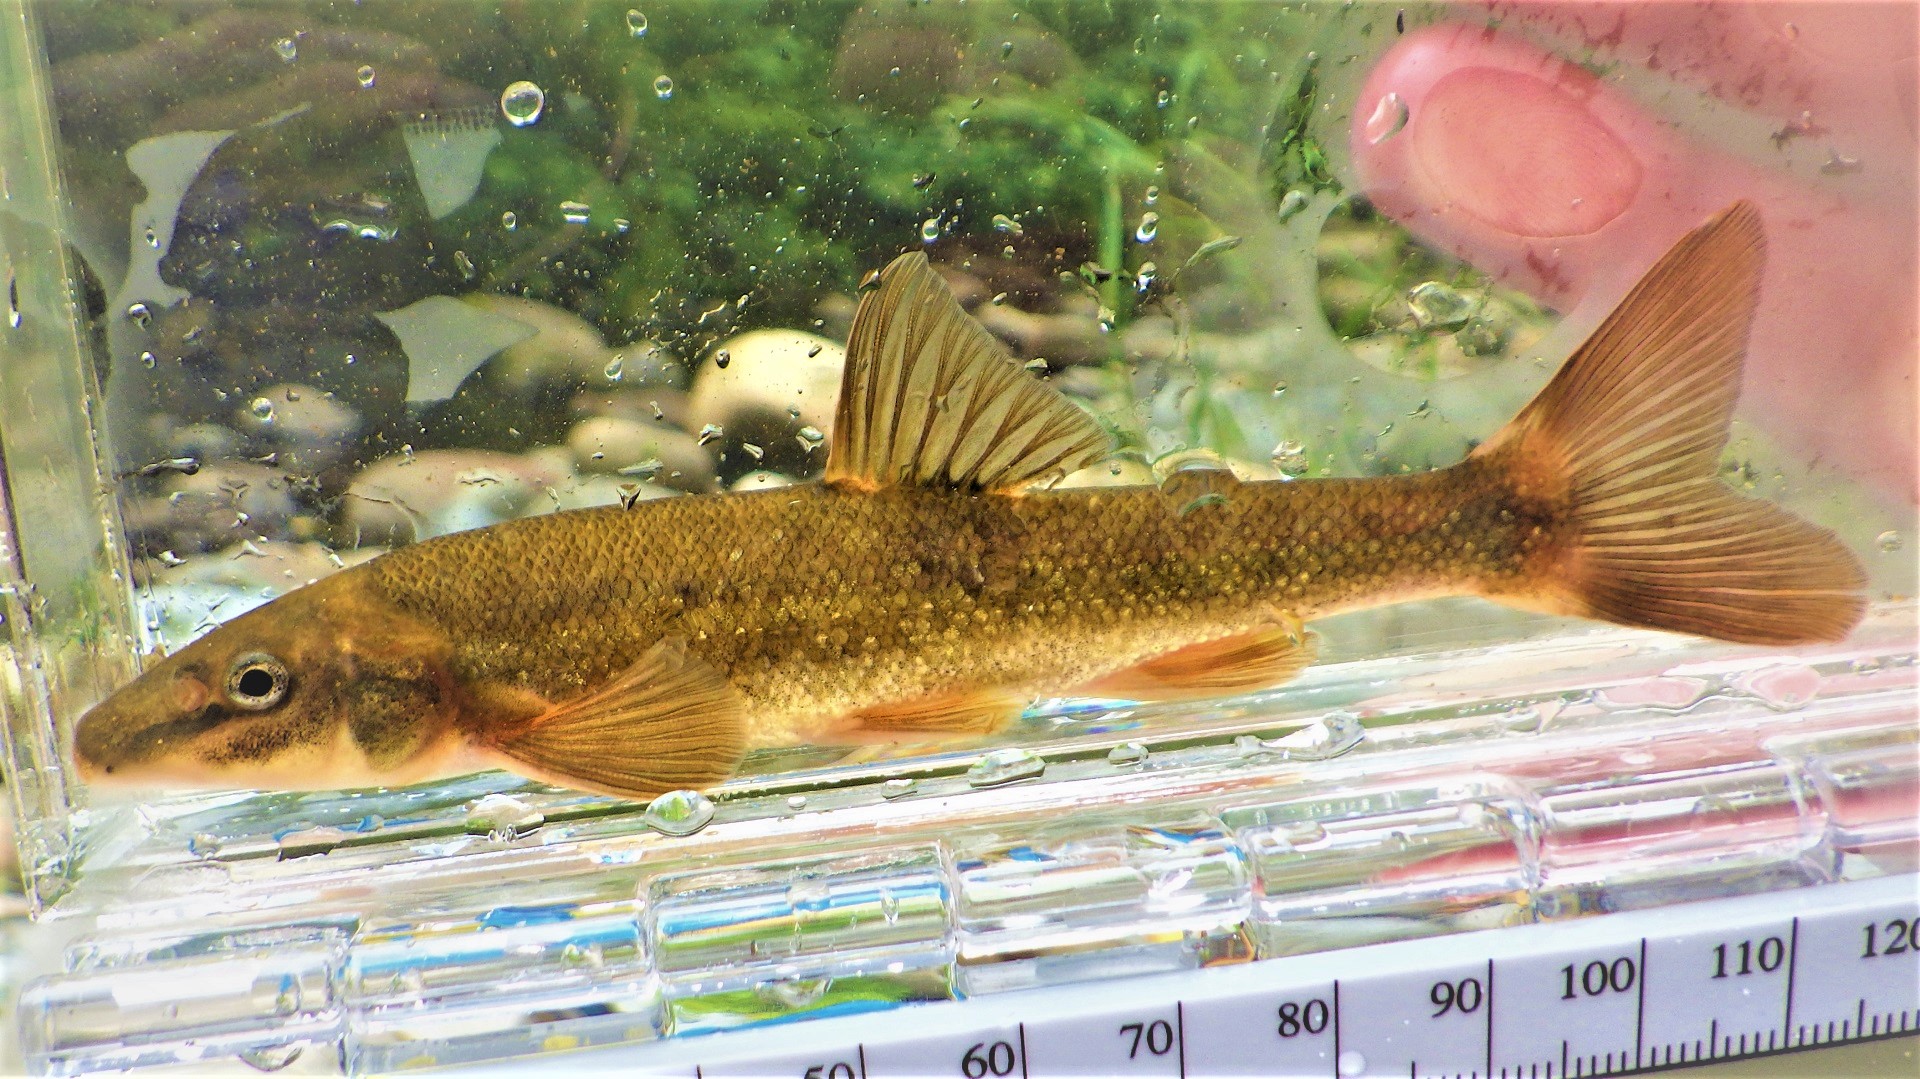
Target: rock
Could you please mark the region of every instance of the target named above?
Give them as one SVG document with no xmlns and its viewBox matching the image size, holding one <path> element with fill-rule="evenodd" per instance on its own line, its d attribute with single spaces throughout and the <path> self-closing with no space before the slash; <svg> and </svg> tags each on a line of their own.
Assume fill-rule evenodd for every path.
<svg viewBox="0 0 1920 1079">
<path fill-rule="evenodd" d="M 316 474 L 342 461 L 353 448 L 352 440 L 362 424 L 358 411 L 339 401 L 335 394 L 306 385 L 278 384 L 265 388 L 234 411 L 234 426 L 251 438 L 251 452 L 256 455 L 274 454 L 276 466 L 291 472 Z"/>
<path fill-rule="evenodd" d="M 346 493 L 336 534 L 345 546 L 395 545 L 515 518 L 548 488 L 560 486 L 568 477 L 547 459 L 479 450 L 432 450 L 383 458 L 359 474 Z"/>
<path fill-rule="evenodd" d="M 719 432 L 708 444 L 708 450 L 719 449 L 720 475 L 728 481 L 760 468 L 802 477 L 818 473 L 825 464 L 825 443 L 808 434 L 829 435 L 845 354 L 841 346 L 813 334 L 788 330 L 757 330 L 722 341 L 698 371 L 688 402 L 688 427 L 697 432 L 712 424 Z M 727 353 L 725 367 L 718 362 L 721 352 Z M 759 449 L 757 457 L 747 446 Z"/>
<path fill-rule="evenodd" d="M 717 486 L 714 459 L 694 435 L 659 423 L 609 416 L 584 419 L 569 431 L 566 442 L 576 468 L 583 473 L 608 473 L 620 475 L 626 481 L 654 482 L 670 488 L 696 493 L 714 490 Z"/>
<path fill-rule="evenodd" d="M 539 497 L 532 500 L 522 511 L 521 516 L 535 516 L 547 513 L 619 505 L 681 495 L 683 491 L 614 474 L 596 474 L 575 477 L 558 486 L 550 487 Z"/>
<path fill-rule="evenodd" d="M 166 456 L 172 458 L 191 458 L 202 462 L 215 461 L 240 455 L 242 440 L 240 435 L 230 427 L 214 423 L 197 423 L 178 426 L 168 426 L 161 438 L 161 447 Z"/>
<path fill-rule="evenodd" d="M 256 463 L 237 461 L 217 461 L 203 465 L 195 475 L 174 474 L 167 479 L 159 496 L 139 499 L 129 504 L 122 519 L 140 548 L 151 551 L 171 549 L 182 555 L 244 540 L 284 536 L 299 508 L 292 485 L 280 471 Z"/>
</svg>

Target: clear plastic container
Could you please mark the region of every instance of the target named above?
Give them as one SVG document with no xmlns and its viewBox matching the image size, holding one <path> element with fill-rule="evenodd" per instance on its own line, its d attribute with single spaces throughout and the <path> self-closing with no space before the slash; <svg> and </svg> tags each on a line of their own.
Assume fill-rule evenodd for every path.
<svg viewBox="0 0 1920 1079">
<path fill-rule="evenodd" d="M 388 1070 L 634 1041 L 1914 870 L 1913 131 L 1913 85 L 1869 33 L 1873 10 L 1728 5 L 1595 31 L 1606 11 L 1328 5 L 837 5 L 0 3 L 0 266 L 9 304 L 0 339 L 0 707 L 26 900 L 40 918 L 19 1018 L 28 1066 L 65 1073 L 234 1057 L 261 1068 Z M 1760 203 L 1774 259 L 1723 480 L 1835 530 L 1868 569 L 1872 612 L 1850 641 L 1777 651 L 1603 627 L 1460 599 L 1390 606 L 1320 620 L 1321 662 L 1288 687 L 1183 705 L 1045 700 L 993 738 L 874 749 L 798 746 L 752 753 L 735 779 L 646 807 L 491 772 L 410 787 L 310 793 L 184 791 L 137 802 L 86 789 L 71 769 L 72 726 L 86 708 L 213 625 L 396 545 L 539 513 L 815 481 L 827 457 L 843 343 L 865 273 L 918 249 L 1018 361 L 1107 424 L 1129 456 L 1090 481 L 1141 482 L 1196 459 L 1260 479 L 1398 475 L 1453 463 L 1510 418 L 1675 236 L 1739 196 Z M 1535 154 L 1504 200 L 1445 187 L 1475 151 L 1501 169 Z M 1596 174 L 1618 182 L 1553 206 L 1523 196 Z M 1729 90 L 1712 65 L 1805 75 Z M 1689 68 L 1721 31 L 1739 46 Z"/>
</svg>

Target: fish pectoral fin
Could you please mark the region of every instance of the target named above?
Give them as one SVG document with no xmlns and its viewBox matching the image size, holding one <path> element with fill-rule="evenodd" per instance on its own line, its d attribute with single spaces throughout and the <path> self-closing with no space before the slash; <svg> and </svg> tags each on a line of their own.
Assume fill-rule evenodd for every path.
<svg viewBox="0 0 1920 1079">
<path fill-rule="evenodd" d="M 1027 373 L 990 332 L 960 306 L 922 252 L 899 256 L 880 274 L 878 286 L 861 299 L 851 330 L 825 476 L 828 484 L 865 490 L 906 485 L 1015 493 L 1028 486 L 1099 461 L 1109 454 L 1112 440 L 1092 416 Z"/>
<path fill-rule="evenodd" d="M 894 743 L 989 735 L 1018 716 L 1029 701 L 1002 690 L 984 689 L 939 694 L 861 709 L 843 717 L 821 741 L 842 744 Z"/>
<path fill-rule="evenodd" d="M 1316 658 L 1320 637 L 1302 628 L 1296 620 L 1288 619 L 1282 623 L 1254 631 L 1195 644 L 1167 652 L 1077 688 L 1073 693 L 1143 700 L 1169 700 L 1211 696 L 1270 687 L 1292 680 Z"/>
<path fill-rule="evenodd" d="M 513 761 L 513 769 L 559 785 L 632 799 L 648 799 L 670 790 L 704 788 L 731 776 L 745 750 L 745 703 L 742 696 L 717 670 L 687 651 L 684 641 L 674 637 L 657 643 L 632 665 L 604 685 L 525 720 L 490 733 L 489 748 Z"/>
</svg>

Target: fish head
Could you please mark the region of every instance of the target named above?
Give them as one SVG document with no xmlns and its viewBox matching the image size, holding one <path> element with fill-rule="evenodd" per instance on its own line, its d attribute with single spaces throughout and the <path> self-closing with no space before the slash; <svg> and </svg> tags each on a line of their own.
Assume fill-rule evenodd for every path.
<svg viewBox="0 0 1920 1079">
<path fill-rule="evenodd" d="M 444 742 L 454 710 L 447 639 L 370 597 L 363 575 L 350 569 L 285 596 L 223 624 L 160 662 L 84 714 L 75 726 L 74 757 L 81 778 L 90 784 L 147 788 L 324 789 L 413 781 L 420 759 Z"/>
</svg>

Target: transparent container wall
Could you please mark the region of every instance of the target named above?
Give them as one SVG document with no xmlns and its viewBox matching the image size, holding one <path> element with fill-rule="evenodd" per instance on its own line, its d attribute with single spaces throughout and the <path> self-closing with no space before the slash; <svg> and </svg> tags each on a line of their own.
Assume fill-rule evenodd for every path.
<svg viewBox="0 0 1920 1079">
<path fill-rule="evenodd" d="M 1760 199 L 1790 273 L 1766 286 L 1791 314 L 1763 324 L 1726 478 L 1835 529 L 1869 567 L 1876 600 L 1912 592 L 1912 131 L 1879 140 L 1887 86 L 1811 110 L 1771 84 L 1739 93 L 1647 60 L 1647 41 L 1589 35 L 1580 14 L 1507 15 L 1501 32 L 1593 72 L 1606 106 L 1661 132 L 1630 179 L 1680 192 L 1698 214 L 1596 255 L 1591 206 L 1530 207 L 1570 234 L 1565 266 L 1516 241 L 1514 200 L 1403 205 L 1500 140 L 1526 140 L 1548 116 L 1498 112 L 1447 142 L 1416 123 L 1423 98 L 1368 89 L 1399 48 L 1489 21 L 1482 9 L 1353 5 L 1021 3 L 889 4 L 81 3 L 0 3 L 2 241 L 9 305 L 0 376 L 8 773 L 34 896 L 94 916 L 135 881 L 154 883 L 169 914 L 351 904 L 350 866 L 401 867 L 386 901 L 404 905 L 411 872 L 465 889 L 548 856 L 582 871 L 639 854 L 568 843 L 698 827 L 703 806 L 655 812 L 493 773 L 413 788 L 332 794 L 189 794 L 135 805 L 87 798 L 61 767 L 71 721 L 149 658 L 290 590 L 402 544 L 533 514 L 812 481 L 822 470 L 847 330 L 863 276 L 904 250 L 924 250 L 964 303 L 1037 376 L 1100 417 L 1135 456 L 1072 482 L 1151 482 L 1145 461 L 1205 449 L 1252 478 L 1401 474 L 1454 462 L 1519 408 L 1650 260 L 1682 229 L 1743 194 Z M 1366 612 L 1321 622 L 1327 667 L 1262 706 L 1033 711 L 990 746 L 762 752 L 716 794 L 722 821 L 763 814 L 771 835 L 850 785 L 880 784 L 882 809 L 926 777 L 974 772 L 958 794 L 1037 776 L 1046 751 L 1095 756 L 1283 735 L 1331 708 L 1391 698 L 1392 658 L 1481 648 L 1496 684 L 1584 653 L 1589 628 L 1463 600 Z M 913 842 L 833 864 L 819 902 L 856 911 L 894 901 L 898 932 L 808 942 L 821 955 L 849 947 L 890 1001 L 1047 983 L 1095 968 L 1070 957 L 1008 965 L 1037 913 L 993 883 L 1021 854 L 989 835 L 940 856 Z M 1074 939 L 1126 942 L 1141 971 L 1292 948 L 1243 929 L 1248 862 L 1234 845 L 1280 821 L 1199 816 L 1149 831 L 1119 825 L 1063 855 L 1050 887 L 1110 897 Z M 1391 819 L 1439 857 L 1483 853 L 1487 900 L 1464 914 L 1436 896 L 1338 939 L 1371 939 L 1393 919 L 1505 925 L 1518 875 L 1538 872 L 1538 839 L 1503 822 L 1513 792 L 1497 783 L 1430 809 L 1416 782 L 1325 823 L 1337 847 Z M 642 997 L 699 981 L 704 945 L 669 916 L 725 882 L 688 874 L 639 897 L 661 921 Z M 611 1014 L 591 1038 L 668 1021 L 703 1030 L 803 1006 L 740 984 L 726 1009 Z M 1804 34 L 1777 4 L 1715 9 L 1765 49 L 1829 49 L 1853 40 L 1810 13 Z M 1159 936 L 1126 929 L 1159 865 L 1190 875 L 1192 894 Z M 1607 142 L 1537 144 L 1543 184 L 1612 162 Z M 913 905 L 936 900 L 978 933 L 957 953 Z M 1605 817 L 1603 785 L 1553 795 L 1552 815 Z M 370 1006 L 366 1038 L 404 1056 L 406 1024 Z M 401 993 L 374 948 L 351 971 L 364 993 Z M 559 954 L 542 998 L 563 1009 L 579 996 Z M 1700 51 L 1705 26 L 1673 21 L 1646 31 Z M 1564 862 L 1556 901 L 1582 903 L 1581 865 Z M 1819 360 L 1783 344 L 1797 331 L 1823 334 Z M 1399 178 L 1379 173 L 1396 138 L 1410 147 Z M 1290 917 L 1286 894 L 1263 894 L 1268 920 Z M 1896 639 L 1913 614 L 1903 607 L 1879 623 Z M 607 945 L 623 972 L 633 943 Z"/>
</svg>

